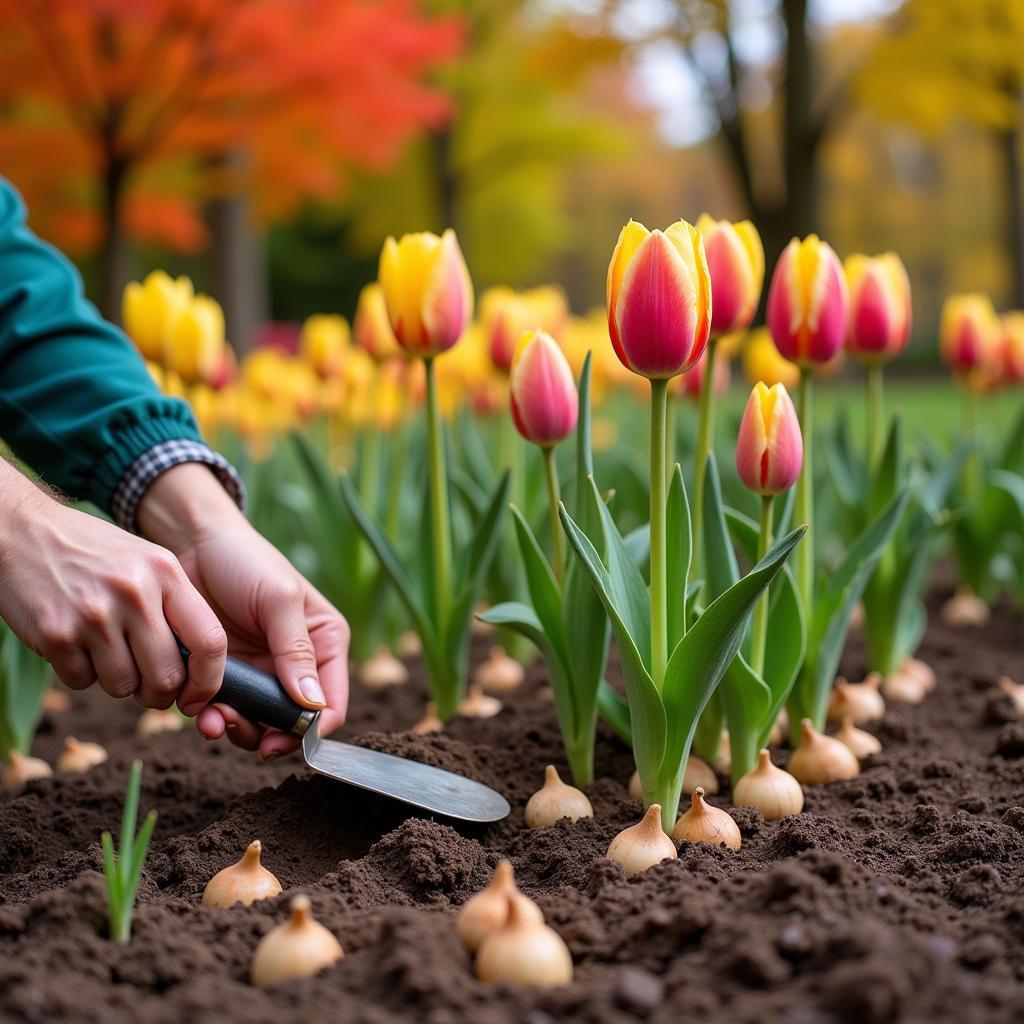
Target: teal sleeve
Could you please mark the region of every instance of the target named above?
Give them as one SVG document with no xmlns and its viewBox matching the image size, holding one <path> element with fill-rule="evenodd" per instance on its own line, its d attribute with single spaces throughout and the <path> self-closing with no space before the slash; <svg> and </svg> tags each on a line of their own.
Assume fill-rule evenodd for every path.
<svg viewBox="0 0 1024 1024">
<path fill-rule="evenodd" d="M 200 440 L 198 428 L 186 403 L 163 396 L 152 380 L 140 355 L 122 332 L 101 318 L 94 306 L 85 299 L 79 274 L 65 257 L 35 236 L 26 225 L 24 205 L 14 188 L 0 177 L 0 438 L 47 482 L 74 499 L 89 499 L 105 510 L 122 476 L 143 453 L 160 443 L 177 439 Z"/>
</svg>

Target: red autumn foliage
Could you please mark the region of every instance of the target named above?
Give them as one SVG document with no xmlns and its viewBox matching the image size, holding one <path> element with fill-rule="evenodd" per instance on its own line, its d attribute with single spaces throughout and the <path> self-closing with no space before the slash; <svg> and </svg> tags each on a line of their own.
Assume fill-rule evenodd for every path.
<svg viewBox="0 0 1024 1024">
<path fill-rule="evenodd" d="M 192 252 L 206 241 L 199 206 L 208 199 L 245 189 L 263 218 L 286 216 L 305 198 L 336 196 L 350 170 L 387 168 L 416 131 L 445 122 L 450 100 L 431 80 L 432 71 L 458 54 L 464 33 L 457 17 L 426 17 L 416 0 L 0 0 L 0 167 L 26 195 L 36 226 L 60 244 L 80 250 L 97 246 L 112 225 L 108 204 L 116 202 L 115 226 L 142 242 L 157 242 Z"/>
</svg>

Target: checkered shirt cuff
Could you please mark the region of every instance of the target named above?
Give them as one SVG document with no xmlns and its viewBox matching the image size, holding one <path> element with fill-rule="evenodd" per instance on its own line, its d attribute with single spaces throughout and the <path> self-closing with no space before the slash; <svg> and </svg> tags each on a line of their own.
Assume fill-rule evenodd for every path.
<svg viewBox="0 0 1024 1024">
<path fill-rule="evenodd" d="M 156 445 L 145 452 L 133 463 L 121 479 L 112 496 L 110 511 L 115 521 L 123 528 L 137 533 L 135 518 L 138 505 L 146 491 L 158 476 L 174 466 L 190 462 L 200 463 L 208 466 L 234 501 L 244 509 L 246 495 L 244 485 L 238 473 L 225 458 L 202 443 L 186 439 L 174 439 Z"/>
</svg>

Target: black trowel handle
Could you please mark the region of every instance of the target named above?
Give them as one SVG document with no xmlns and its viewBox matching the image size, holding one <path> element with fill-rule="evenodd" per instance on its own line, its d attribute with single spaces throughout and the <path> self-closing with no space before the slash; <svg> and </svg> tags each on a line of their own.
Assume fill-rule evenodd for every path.
<svg viewBox="0 0 1024 1024">
<path fill-rule="evenodd" d="M 222 685 L 212 702 L 228 705 L 252 721 L 299 736 L 306 732 L 317 713 L 303 708 L 291 699 L 276 678 L 236 659 L 227 657 Z M 184 663 L 188 665 L 189 651 L 178 643 Z"/>
</svg>

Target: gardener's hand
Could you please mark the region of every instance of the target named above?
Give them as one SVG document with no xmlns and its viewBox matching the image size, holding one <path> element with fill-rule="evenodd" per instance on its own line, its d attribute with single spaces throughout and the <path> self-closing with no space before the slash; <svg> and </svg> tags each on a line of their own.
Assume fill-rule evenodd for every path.
<svg viewBox="0 0 1024 1024">
<path fill-rule="evenodd" d="M 214 695 L 222 679 L 227 639 L 216 616 L 188 578 L 179 561 L 168 551 L 92 516 L 61 504 L 0 458 L 0 615 L 26 644 L 51 663 L 58 677 L 72 689 L 84 689 L 96 682 L 113 697 L 135 696 L 146 707 L 168 708 L 178 699 L 186 705 L 201 706 Z M 174 633 L 192 650 L 187 680 Z"/>
<path fill-rule="evenodd" d="M 137 519 L 141 532 L 175 553 L 192 583 L 209 604 L 226 630 L 231 654 L 277 676 L 291 697 L 305 708 L 321 711 L 321 731 L 328 734 L 344 720 L 348 698 L 348 625 L 339 612 L 291 566 L 289 562 L 251 526 L 207 468 L 195 463 L 176 466 L 158 477 L 139 504 Z M 178 704 L 186 715 L 199 712 L 198 727 L 211 740 L 226 733 L 233 742 L 268 759 L 296 748 L 299 741 L 278 731 L 263 729 L 224 705 L 214 703 L 203 708 L 201 700 L 182 699 Z"/>
</svg>

